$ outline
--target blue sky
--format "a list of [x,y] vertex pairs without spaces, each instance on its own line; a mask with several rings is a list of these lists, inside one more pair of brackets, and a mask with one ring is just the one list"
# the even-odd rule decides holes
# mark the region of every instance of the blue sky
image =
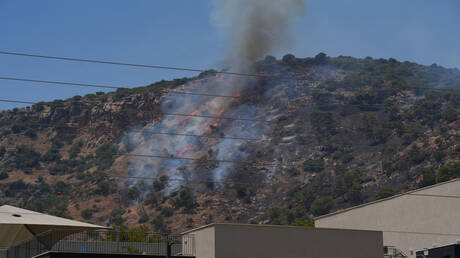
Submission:
[[[210,23],[211,0],[134,0],[85,0],[73,1],[51,0],[0,0],[0,50],[75,57],[110,60],[134,63],[188,67],[203,69],[216,68],[225,55],[226,47],[224,36]],[[460,0],[429,1],[425,0],[307,0],[307,11],[305,16],[294,20],[292,28],[293,41],[290,47],[274,54],[279,57],[286,53],[291,53],[299,57],[313,56],[320,51],[332,56],[343,55],[359,57],[393,57],[399,60],[408,60],[423,64],[437,63],[446,67],[460,67]],[[160,80],[194,75],[194,73],[121,67],[105,65],[74,63],[0,55],[0,76],[106,84],[133,87]],[[36,84],[0,81],[1,90],[0,99],[11,99],[31,101],[46,101],[91,93],[98,90],[75,87],[41,86]],[[0,103],[0,110],[25,105]]]

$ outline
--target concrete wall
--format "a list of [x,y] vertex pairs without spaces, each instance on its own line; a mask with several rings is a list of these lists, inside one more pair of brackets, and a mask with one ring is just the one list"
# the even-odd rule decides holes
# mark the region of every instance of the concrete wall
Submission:
[[[435,245],[439,246],[452,244],[460,240],[460,199],[456,198],[452,198],[428,196],[420,196],[416,194],[429,195],[437,195],[460,196],[460,180],[455,180],[450,182],[422,189],[418,191],[411,192],[411,194],[398,196],[393,198],[356,207],[355,208],[317,218],[315,222],[317,227],[330,228],[373,230],[383,231],[384,246],[394,246],[400,249],[410,257],[415,257],[415,251],[421,250],[425,248],[431,248]],[[403,234],[401,231],[408,232]]]
[[216,245],[215,238],[216,233],[215,232],[215,228],[213,227],[204,227],[201,229],[197,230],[191,233],[194,235],[195,253],[197,258],[208,258],[215,257],[216,250],[215,249]]
[[[276,226],[252,225],[220,224],[214,224],[190,233],[195,234],[197,253],[196,258],[302,258],[306,257],[313,258],[333,258],[342,257],[365,258],[383,258],[383,252],[382,233],[373,231],[339,230]],[[214,233],[214,249],[211,238]],[[207,252],[200,251],[208,249],[210,250]]]

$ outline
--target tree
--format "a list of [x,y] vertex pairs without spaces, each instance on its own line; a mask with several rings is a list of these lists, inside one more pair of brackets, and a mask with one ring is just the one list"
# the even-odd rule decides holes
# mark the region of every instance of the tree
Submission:
[[325,197],[327,198],[323,198],[315,200],[312,204],[310,210],[315,216],[319,216],[324,215],[330,212],[334,205],[334,202],[332,198],[330,197]]

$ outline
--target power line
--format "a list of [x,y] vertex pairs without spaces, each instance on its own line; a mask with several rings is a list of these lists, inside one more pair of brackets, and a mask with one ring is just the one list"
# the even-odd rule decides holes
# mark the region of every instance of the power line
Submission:
[[[189,184],[193,184],[214,183],[224,184],[247,185],[252,185],[255,183],[251,182],[246,182],[229,180],[225,181],[221,180],[204,180],[190,179],[172,178],[168,178],[168,181],[176,181],[185,182]],[[460,196],[452,195],[447,195],[425,194],[421,194],[413,193],[407,192],[409,193],[401,193],[398,195],[406,195],[424,197],[429,197],[450,198],[459,199],[460,197]],[[117,178],[134,179],[149,180],[154,181],[159,179],[157,178],[152,177],[136,176],[116,176],[110,175],[109,178]],[[364,192],[371,193],[376,193],[374,194],[381,193],[378,191],[366,191]],[[355,190],[351,189],[348,191],[361,191],[359,190]]]
[[[134,89],[128,87],[116,86],[96,84],[81,83],[73,82],[55,81],[43,80],[32,79],[12,77],[0,77],[0,80],[17,81],[37,83],[51,84],[56,85],[74,86],[83,87],[99,88],[108,89]],[[240,98],[240,96],[223,95],[206,93],[185,92],[181,91],[171,90],[163,90],[160,92],[167,94],[191,95],[204,96],[214,97],[231,98]]]
[[37,104],[37,102],[24,101],[16,100],[12,100],[0,99],[0,102],[14,103],[27,104]]
[[[39,55],[35,54],[14,52],[6,51],[0,51],[0,54],[5,55],[19,56],[28,57],[59,60],[64,61],[83,62],[90,63],[103,64],[125,66],[156,69],[174,70],[179,71],[198,72],[202,73],[204,72],[208,72],[209,70],[190,68],[167,66],[153,65],[141,64],[127,63],[115,61],[110,61],[90,59],[75,58],[69,57],[64,57],[45,55]],[[238,73],[240,72],[213,71],[214,74],[220,74],[229,75],[250,77],[263,78],[274,78],[291,80],[298,81],[304,81],[307,79],[296,78],[283,76],[264,74]],[[426,87],[406,86],[403,88],[416,89],[441,91],[445,90],[449,90],[460,91],[460,89],[448,88],[434,88]]]
[[[28,57],[47,59],[52,59],[57,60],[79,62],[92,63],[114,65],[125,66],[146,68],[157,69],[174,70],[178,71],[199,72],[201,73],[209,71],[208,70],[200,69],[179,67],[167,66],[154,65],[140,64],[127,63],[123,62],[109,61],[90,59],[75,58],[69,57],[60,57],[56,56],[42,55],[23,53],[16,52],[0,51],[0,54],[4,55],[8,55]],[[304,79],[295,79],[287,77],[278,76],[262,74],[255,74],[245,73],[218,71],[212,72],[216,74],[221,74],[239,76],[253,77],[272,78],[276,78],[294,80],[306,80]]]
[[[207,115],[187,114],[174,113],[164,112],[155,112],[153,113],[157,113],[160,115],[172,116],[189,117],[206,118],[222,120],[226,120],[245,121],[260,122],[267,123],[271,123],[275,121],[256,119],[241,118],[223,117],[215,115]],[[12,100],[0,99],[0,102],[14,103],[31,104],[40,104],[40,102],[35,102],[16,100]]]
[[195,161],[204,161],[209,162],[230,163],[236,163],[253,165],[260,166],[269,166],[273,167],[278,165],[274,164],[257,164],[253,162],[243,161],[228,160],[216,159],[212,159],[192,158],[185,157],[171,156],[154,155],[142,154],[132,154],[126,153],[128,154],[113,154],[113,156],[125,156],[140,157],[149,158],[170,159],[180,160]]

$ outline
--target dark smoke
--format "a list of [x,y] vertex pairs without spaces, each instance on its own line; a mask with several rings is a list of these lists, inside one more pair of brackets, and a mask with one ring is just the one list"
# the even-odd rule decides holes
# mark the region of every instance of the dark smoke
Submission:
[[227,62],[235,71],[242,72],[247,71],[252,63],[261,59],[275,51],[288,46],[291,42],[291,38],[289,34],[289,25],[293,18],[304,13],[305,9],[305,0],[214,0],[214,11],[212,15],[213,23],[219,28],[223,30],[231,43]]

